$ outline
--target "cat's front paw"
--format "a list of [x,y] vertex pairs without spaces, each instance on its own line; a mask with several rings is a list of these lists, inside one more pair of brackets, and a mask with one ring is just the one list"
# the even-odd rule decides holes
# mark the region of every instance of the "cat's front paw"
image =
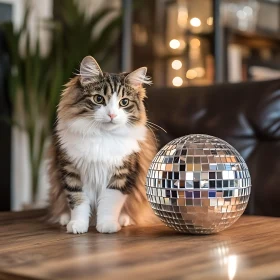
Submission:
[[116,221],[108,220],[106,221],[104,221],[98,222],[96,228],[98,232],[103,233],[113,233],[118,232],[121,228],[120,224]]
[[71,220],[67,225],[67,232],[70,233],[79,234],[86,233],[88,231],[89,223],[87,221],[81,220]]

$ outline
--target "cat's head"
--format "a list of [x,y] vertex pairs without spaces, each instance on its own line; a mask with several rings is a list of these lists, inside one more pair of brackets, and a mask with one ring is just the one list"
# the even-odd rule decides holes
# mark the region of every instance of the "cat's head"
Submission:
[[143,84],[151,84],[150,78],[146,77],[147,67],[140,68],[130,73],[112,74],[102,72],[101,68],[93,57],[87,56],[82,61],[80,67],[80,74],[68,83],[62,95],[58,110],[58,118],[69,124],[72,129],[85,133],[85,129],[89,132],[94,130],[107,131],[112,131],[146,124],[146,115],[143,100],[146,96]]

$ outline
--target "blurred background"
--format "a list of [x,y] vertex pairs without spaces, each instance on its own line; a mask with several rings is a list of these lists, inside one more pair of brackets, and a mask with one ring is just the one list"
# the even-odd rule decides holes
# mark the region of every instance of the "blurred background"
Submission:
[[80,62],[84,56],[91,55],[95,57],[104,71],[111,72],[130,71],[142,66],[148,66],[148,73],[153,79],[153,87],[166,87],[205,86],[217,83],[233,83],[251,80],[264,80],[280,78],[280,0],[109,0],[0,0],[0,136],[0,156],[1,175],[0,210],[17,210],[45,206],[48,186],[46,175],[46,154],[55,117],[56,108],[63,85],[78,71]]

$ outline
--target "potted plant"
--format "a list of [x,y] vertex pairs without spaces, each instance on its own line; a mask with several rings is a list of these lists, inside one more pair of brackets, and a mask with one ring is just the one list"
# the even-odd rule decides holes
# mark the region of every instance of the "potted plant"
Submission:
[[[40,169],[45,155],[47,141],[52,132],[53,126],[55,120],[56,110],[63,84],[67,82],[77,68],[78,70],[79,63],[84,56],[90,54],[96,57],[102,66],[111,57],[112,49],[114,48],[118,39],[121,22],[121,15],[116,9],[110,8],[102,8],[89,18],[78,8],[75,0],[59,1],[56,17],[53,20],[40,22],[37,28],[44,28],[48,29],[51,35],[50,50],[47,55],[41,57],[40,43],[38,38],[33,49],[30,43],[30,34],[27,23],[31,6],[26,7],[25,17],[22,26],[18,31],[14,29],[13,22],[6,23],[1,26],[2,30],[4,31],[9,50],[11,70],[9,83],[10,97],[13,108],[13,116],[10,124],[18,127],[27,135],[28,143],[28,147],[21,147],[29,150],[29,160],[31,176],[32,199],[32,203],[35,203],[38,190]],[[24,47],[24,51],[20,52],[20,46],[23,42]],[[103,21],[102,28],[99,24]]]

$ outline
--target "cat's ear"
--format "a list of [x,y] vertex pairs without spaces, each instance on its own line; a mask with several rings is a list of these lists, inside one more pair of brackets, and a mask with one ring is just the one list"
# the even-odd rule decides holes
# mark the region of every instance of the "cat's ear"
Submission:
[[146,76],[147,71],[147,67],[142,67],[128,74],[125,79],[125,83],[127,83],[131,86],[137,88],[143,85],[144,84],[148,84],[148,85],[152,84],[152,82],[149,77]]
[[80,79],[82,86],[85,86],[91,83],[98,81],[100,78],[100,76],[103,76],[102,70],[96,61],[92,56],[86,56],[82,61],[80,67]]

